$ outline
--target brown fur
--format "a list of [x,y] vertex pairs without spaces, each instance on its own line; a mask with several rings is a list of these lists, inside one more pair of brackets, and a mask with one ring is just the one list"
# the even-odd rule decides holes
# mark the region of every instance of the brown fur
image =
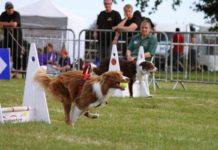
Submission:
[[[44,86],[44,88],[61,102],[63,103],[65,114],[65,121],[67,124],[76,123],[72,121],[70,117],[71,105],[74,101],[76,107],[78,107],[81,111],[79,115],[83,114],[88,117],[93,118],[94,118],[92,115],[87,112],[90,108],[90,104],[96,103],[96,101],[99,101],[99,98],[97,98],[96,94],[93,90],[93,83],[99,82],[101,86],[101,91],[104,96],[108,94],[110,88],[120,89],[122,90],[124,89],[120,87],[119,83],[122,82],[126,82],[126,80],[122,78],[122,73],[117,71],[110,71],[105,73],[100,76],[94,76],[89,78],[89,80],[85,81],[84,85],[83,85],[81,90],[79,90],[80,84],[83,79],[84,75],[83,75],[82,71],[73,71],[62,74],[56,77],[52,78],[49,77],[44,70],[38,70],[34,79],[40,83],[43,88]],[[75,120],[80,116],[76,116],[76,117],[72,119]],[[76,110],[72,110],[75,117],[75,111]],[[100,100],[99,105],[101,105],[102,102]]]

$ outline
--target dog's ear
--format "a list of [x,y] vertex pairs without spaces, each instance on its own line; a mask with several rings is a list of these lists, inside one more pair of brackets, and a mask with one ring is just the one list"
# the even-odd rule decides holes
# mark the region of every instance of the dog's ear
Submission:
[[106,72],[101,75],[101,76],[103,80],[107,80],[108,76],[108,72]]
[[102,79],[105,80],[109,80],[109,77],[111,79],[116,78],[120,78],[118,77],[122,76],[122,72],[120,71],[108,71],[102,74]]
[[123,72],[122,71],[118,71],[117,70],[118,74],[123,75]]

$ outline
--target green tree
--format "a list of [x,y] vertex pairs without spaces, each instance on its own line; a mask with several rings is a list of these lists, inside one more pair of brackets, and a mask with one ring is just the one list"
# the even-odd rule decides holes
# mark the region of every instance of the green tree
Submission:
[[215,30],[218,31],[218,1],[216,0],[199,0],[199,2],[195,3],[195,8],[196,6],[195,10],[197,11],[201,11],[205,13],[205,19],[209,19],[211,23],[215,24],[215,26],[211,28],[211,30]]
[[[154,13],[158,10],[158,6],[164,1],[162,0],[153,0],[155,1],[151,0],[136,0],[136,6],[141,8],[140,9],[143,13],[146,7],[148,7],[151,2],[153,2],[153,5],[150,11],[149,10],[149,14]],[[180,5],[182,1],[183,0],[173,0],[172,3],[172,9],[176,10],[176,7]],[[114,3],[117,3],[118,0],[113,0]],[[121,0],[124,1],[126,0]]]

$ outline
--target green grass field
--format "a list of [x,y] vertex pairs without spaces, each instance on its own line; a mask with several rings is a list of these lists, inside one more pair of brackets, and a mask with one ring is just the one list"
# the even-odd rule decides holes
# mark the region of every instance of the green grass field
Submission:
[[[174,83],[168,82],[159,82],[160,90],[159,88],[155,94],[151,88],[153,98],[148,99],[142,98],[110,98],[109,103],[105,106],[92,111],[100,113],[100,118],[93,120],[83,117],[76,122],[75,128],[68,127],[64,122],[64,116],[61,103],[52,100],[52,97],[48,96],[47,98],[50,116],[52,124],[41,123],[5,124],[0,125],[0,149],[12,150],[17,149],[29,149],[38,150],[45,149],[54,150],[59,149],[63,150],[68,149],[109,150],[186,150],[218,150],[218,85],[198,84],[189,84],[185,83],[187,90],[183,90],[179,85],[176,90],[171,90]],[[23,92],[24,81],[21,79],[17,80],[5,81],[0,81],[0,102],[3,107],[21,105]]]

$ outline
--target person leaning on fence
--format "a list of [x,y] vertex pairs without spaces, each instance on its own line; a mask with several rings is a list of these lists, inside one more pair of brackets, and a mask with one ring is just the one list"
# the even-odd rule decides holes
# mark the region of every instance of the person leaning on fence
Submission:
[[[133,9],[132,5],[128,4],[127,3],[124,7],[124,15],[125,17],[117,26],[113,27],[113,30],[117,32],[116,33],[115,37],[113,41],[113,44],[117,44],[120,35],[121,33],[121,40],[124,40],[126,43],[121,46],[122,50],[122,55],[125,56],[126,52],[127,46],[133,34],[132,32],[138,30],[139,30],[141,21],[140,15],[139,17],[137,13],[134,16],[133,13]],[[119,32],[121,31],[126,31],[130,33],[123,32]]]
[[[121,17],[118,11],[112,10],[112,0],[104,0],[103,3],[104,1],[105,10],[100,12],[100,13],[97,18],[96,29],[101,29],[112,30],[112,27],[117,25],[121,20]],[[98,45],[100,59],[101,58],[109,57],[110,56],[111,46],[111,42],[114,36],[114,33],[108,32],[107,33],[101,32],[95,32],[94,34],[94,38],[98,39]]]
[[[10,2],[6,2],[5,7],[5,11],[1,14],[0,19],[0,26],[3,26],[4,28],[4,36],[3,47],[6,48],[10,48],[10,50],[12,57],[13,64],[13,68],[17,70],[21,69],[21,64],[22,46],[22,41],[23,41],[22,37],[21,22],[20,16],[19,12],[15,11],[14,8],[13,4]],[[17,77],[17,73],[15,73],[12,77],[12,78],[16,78]],[[14,27],[19,27],[17,28]]]
[[178,33],[180,32],[180,28],[176,28],[176,32],[173,37],[173,44],[174,42],[173,53],[172,51],[173,55],[173,69],[177,71],[178,69],[178,71],[182,71],[184,67],[183,65],[183,61],[184,47],[184,35],[182,33]]
[[150,61],[153,55],[154,57],[157,46],[157,39],[152,33],[153,29],[152,26],[153,22],[152,24],[151,20],[143,20],[140,26],[140,33],[132,37],[130,42],[128,46],[128,48],[126,52],[126,57],[128,61],[133,61],[137,58],[140,46],[143,46],[144,50],[144,56],[145,60]]

